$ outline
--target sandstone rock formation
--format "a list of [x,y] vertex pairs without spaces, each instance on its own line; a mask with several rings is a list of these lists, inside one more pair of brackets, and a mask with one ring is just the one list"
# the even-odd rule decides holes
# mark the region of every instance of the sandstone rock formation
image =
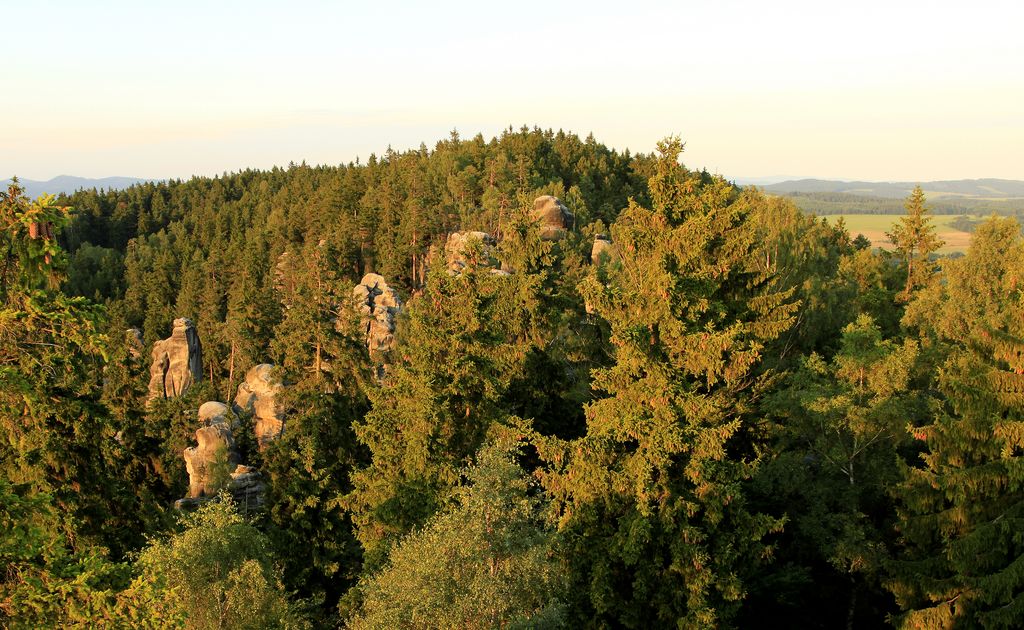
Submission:
[[183,453],[189,478],[188,496],[175,502],[176,509],[190,509],[215,496],[220,490],[225,489],[231,494],[237,504],[245,510],[260,508],[264,503],[265,485],[259,472],[252,467],[240,464],[229,415],[230,411],[226,404],[211,400],[200,407],[198,415],[201,426],[196,431],[197,446],[186,448]]
[[196,432],[197,446],[186,448],[183,453],[190,481],[188,495],[188,499],[198,499],[212,496],[228,483],[230,473],[239,463],[232,431],[227,415],[228,406],[218,402],[208,402],[201,406],[199,414],[201,425]]
[[494,240],[488,233],[476,231],[452,232],[448,237],[445,247],[445,255],[449,274],[456,275],[471,266],[496,268],[499,262],[494,258]]
[[195,383],[202,380],[202,361],[200,340],[193,323],[187,318],[175,319],[171,336],[167,339],[155,342],[152,352],[152,363],[150,371],[149,399],[178,397]]
[[264,449],[268,443],[280,436],[284,428],[284,410],[278,397],[284,386],[272,364],[259,364],[248,371],[243,382],[238,389],[234,402],[236,412],[242,415],[252,416],[255,435],[260,451]]
[[397,315],[403,305],[397,294],[386,282],[382,276],[374,273],[367,273],[353,289],[353,297],[356,308],[361,316],[361,324],[366,336],[365,341],[371,357],[376,361],[383,361],[386,357],[386,353],[394,347],[394,334]]
[[541,232],[541,238],[545,240],[557,240],[563,237],[567,231],[573,228],[575,218],[571,211],[556,197],[549,195],[545,195],[535,199],[532,217],[540,224]]
[[617,259],[618,254],[616,249],[610,238],[605,235],[597,235],[593,244],[591,254],[591,260],[594,265],[599,265]]
[[236,505],[244,511],[260,508],[264,505],[266,485],[263,481],[261,473],[253,467],[245,465],[238,465],[230,475],[231,479],[228,485],[228,489]]

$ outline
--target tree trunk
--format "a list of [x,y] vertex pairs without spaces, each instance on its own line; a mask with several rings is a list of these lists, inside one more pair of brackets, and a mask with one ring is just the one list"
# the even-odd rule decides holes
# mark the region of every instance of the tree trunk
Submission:
[[232,339],[229,362],[229,378],[226,387],[225,401],[228,402],[231,400],[231,389],[233,385],[234,371],[235,345],[235,341]]
[[853,630],[856,604],[857,598],[857,586],[856,579],[851,575],[851,587],[849,600],[846,626],[847,630]]

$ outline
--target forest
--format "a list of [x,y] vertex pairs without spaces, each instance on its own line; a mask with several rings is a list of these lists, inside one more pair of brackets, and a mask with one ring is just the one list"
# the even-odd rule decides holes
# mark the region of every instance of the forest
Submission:
[[622,152],[568,132],[511,127],[496,138],[450,136],[433,145],[336,166],[292,166],[28,199],[14,182],[0,199],[0,625],[12,628],[856,628],[1015,628],[1024,617],[1024,240],[1016,218],[993,216],[975,225],[967,255],[945,259],[920,188],[905,200],[886,252],[782,198],[685,166],[682,140],[668,136],[651,155]]

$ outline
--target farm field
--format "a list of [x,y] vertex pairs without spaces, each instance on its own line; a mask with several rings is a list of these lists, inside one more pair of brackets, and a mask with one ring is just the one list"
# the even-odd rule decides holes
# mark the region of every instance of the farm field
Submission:
[[[892,249],[892,245],[885,233],[890,230],[894,222],[899,219],[901,215],[857,214],[844,214],[840,215],[826,215],[822,217],[833,223],[842,217],[852,238],[862,234],[871,241],[873,247],[885,249]],[[950,224],[959,217],[955,215],[933,215],[930,217],[937,230],[937,234],[946,244],[937,252],[941,254],[965,253],[969,245],[971,234],[954,228]]]

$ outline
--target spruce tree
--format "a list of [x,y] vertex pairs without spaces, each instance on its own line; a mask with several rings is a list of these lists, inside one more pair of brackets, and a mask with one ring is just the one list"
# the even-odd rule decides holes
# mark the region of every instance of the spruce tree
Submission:
[[925,202],[924,192],[918,184],[904,203],[906,215],[900,218],[887,236],[894,246],[898,255],[906,265],[906,284],[903,292],[900,296],[904,301],[908,299],[912,291],[925,285],[934,271],[934,264],[929,260],[929,256],[945,244],[935,235],[935,227],[931,222]]
[[899,450],[909,439],[904,429],[908,417],[919,408],[911,384],[918,356],[918,344],[912,340],[886,340],[869,315],[863,315],[843,329],[839,351],[830,361],[812,352],[778,389],[767,396],[763,406],[771,421],[770,452],[755,481],[758,504],[788,519],[778,552],[778,564],[759,574],[755,602],[743,618],[749,623],[765,612],[793,627],[820,624],[827,627],[855,627],[855,621],[878,619],[878,608],[891,607],[891,598],[880,585],[892,543],[892,505],[887,491],[900,479]]
[[399,327],[396,354],[399,358],[379,385],[367,389],[372,408],[356,427],[357,435],[373,456],[371,464],[353,475],[354,490],[348,498],[361,544],[377,558],[394,539],[423,524],[441,505],[458,482],[459,471],[478,448],[489,427],[509,415],[503,401],[511,383],[521,375],[532,344],[538,278],[527,274],[494,275],[485,267],[469,267],[457,275],[449,275],[442,260],[430,269],[424,294],[410,301]]
[[68,297],[58,289],[64,278],[66,258],[56,239],[56,233],[69,222],[70,209],[57,206],[49,194],[29,203],[16,181],[0,197],[0,318],[0,475],[11,483],[28,485],[32,492],[51,494],[67,536],[114,547],[117,554],[139,541],[131,493],[123,486],[115,461],[120,449],[110,415],[100,401],[102,368],[107,350],[102,309],[83,298]]
[[757,461],[739,440],[751,409],[750,398],[764,380],[757,372],[762,349],[791,325],[794,308],[786,293],[766,289],[769,276],[754,265],[755,233],[742,206],[735,204],[736,191],[722,179],[689,172],[677,162],[682,146],[677,138],[660,143],[660,158],[649,184],[653,209],[632,204],[611,227],[621,264],[592,274],[583,290],[589,302],[610,327],[615,365],[595,371],[594,388],[603,395],[586,407],[587,435],[572,442],[540,441],[541,456],[557,466],[547,477],[547,486],[562,507],[563,553],[572,566],[572,606],[580,621],[634,627],[657,625],[710,626],[729,623],[744,595],[743,572],[768,554],[760,539],[781,522],[746,509],[743,487]]
[[926,446],[919,462],[906,471],[906,480],[898,490],[900,529],[906,551],[894,566],[890,587],[906,613],[895,621],[903,627],[1018,627],[1024,615],[1024,481],[1021,471],[1024,455],[1024,322],[1020,317],[1024,276],[1024,244],[1016,220],[993,218],[978,228],[966,257],[945,264],[944,282],[920,292],[908,308],[905,323],[920,330],[927,343],[934,344],[941,359],[935,370],[934,386],[938,393],[933,416],[928,423],[909,426],[912,434]]

